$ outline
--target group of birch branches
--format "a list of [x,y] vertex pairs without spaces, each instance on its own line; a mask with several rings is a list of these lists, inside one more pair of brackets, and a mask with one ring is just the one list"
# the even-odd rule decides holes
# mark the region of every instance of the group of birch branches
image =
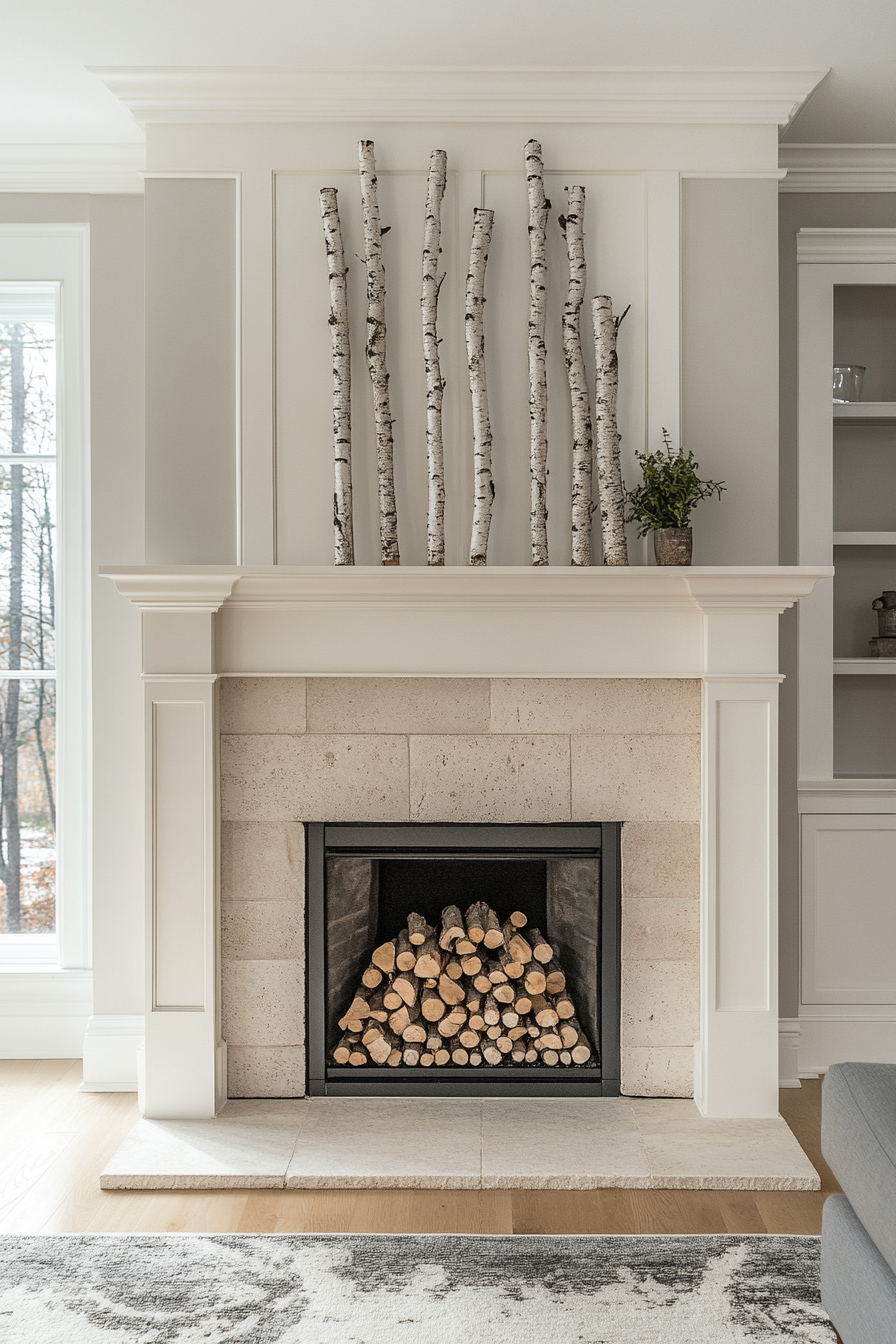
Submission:
[[[572,427],[572,565],[591,566],[596,461],[604,565],[628,565],[616,409],[618,382],[617,334],[622,317],[615,317],[608,295],[592,299],[595,372],[595,408],[593,427],[581,332],[581,314],[586,291],[584,186],[567,187],[567,214],[558,218],[567,243],[568,283],[561,323]],[[392,422],[386,354],[385,275],[377,183],[373,141],[358,142],[367,304],[365,353],[372,391],[376,442],[381,564],[400,565],[394,475]],[[532,565],[548,565],[547,500],[548,450],[547,415],[547,225],[551,204],[545,194],[541,145],[530,139],[525,148],[530,266],[528,341],[530,440],[530,533]],[[438,304],[445,273],[440,273],[441,209],[447,183],[447,155],[436,149],[431,154],[425,206],[421,304],[424,373],[426,388],[426,446],[428,479],[427,564],[445,565],[445,475],[442,412],[444,386],[439,353]],[[484,322],[485,280],[495,212],[475,208],[465,295],[464,328],[472,414],[473,466],[473,512],[469,565],[485,566],[495,491],[492,469],[492,436],[487,393]],[[351,369],[345,257],[336,188],[323,188],[320,199],[328,267],[333,374],[332,395],[335,474],[334,507],[335,564],[354,565],[351,463]]]

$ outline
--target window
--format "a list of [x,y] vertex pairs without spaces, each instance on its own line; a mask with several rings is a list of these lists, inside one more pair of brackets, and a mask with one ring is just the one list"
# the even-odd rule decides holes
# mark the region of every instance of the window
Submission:
[[84,967],[89,964],[88,911],[89,715],[86,412],[86,225],[0,225],[0,964]]
[[55,689],[56,389],[56,285],[22,287],[0,284],[0,932],[39,935],[28,943],[35,959],[52,951],[46,940],[56,929],[56,701]]

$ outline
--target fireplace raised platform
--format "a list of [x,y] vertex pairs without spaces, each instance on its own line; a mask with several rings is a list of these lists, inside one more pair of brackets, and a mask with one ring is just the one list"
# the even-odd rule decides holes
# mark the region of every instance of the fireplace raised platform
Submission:
[[646,1189],[818,1190],[819,1177],[784,1120],[712,1120],[702,1117],[692,1101],[627,1099],[623,1098],[519,1100],[316,1098],[302,1101],[230,1101],[216,1120],[184,1122],[140,1121],[102,1173],[103,1189],[340,1188],[563,1189],[635,1188]]
[[[244,1024],[292,1012],[291,1032],[302,1030],[303,939],[294,932],[292,958],[261,971],[258,958],[228,955],[236,910],[226,919],[222,1030],[220,820],[225,822],[225,848],[239,833],[241,873],[253,876],[252,846],[273,826],[288,859],[291,833],[303,822],[623,822],[623,933],[658,927],[626,903],[626,826],[636,870],[663,824],[684,834],[699,827],[699,942],[674,974],[636,956],[622,979],[622,1092],[658,1091],[655,1057],[641,1080],[625,1072],[651,1045],[635,1036],[645,1022],[663,1020],[680,1000],[674,1040],[655,1043],[678,1052],[672,1093],[692,1093],[703,1116],[769,1119],[777,1115],[777,618],[831,569],[782,568],[604,569],[324,569],[199,567],[107,571],[121,592],[143,609],[148,781],[147,984],[145,1115],[161,1120],[203,1119],[225,1106],[230,1045],[235,1077],[255,1049],[282,1060],[280,1042],[251,1039]],[[221,698],[231,722],[218,725],[220,678],[254,685],[248,700]],[[293,1095],[304,1089],[304,1040],[290,1043]],[[663,894],[673,902],[691,898],[678,871]],[[252,891],[224,892],[224,905],[250,906]],[[685,1003],[676,986],[686,964],[689,987]]]

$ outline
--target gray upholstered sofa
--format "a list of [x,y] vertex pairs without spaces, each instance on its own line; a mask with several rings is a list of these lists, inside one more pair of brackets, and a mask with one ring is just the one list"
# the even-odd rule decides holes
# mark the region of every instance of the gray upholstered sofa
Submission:
[[822,1097],[822,1152],[845,1193],[828,1197],[823,1212],[821,1283],[822,1301],[844,1344],[896,1344],[896,1064],[845,1063],[832,1066],[825,1078]]

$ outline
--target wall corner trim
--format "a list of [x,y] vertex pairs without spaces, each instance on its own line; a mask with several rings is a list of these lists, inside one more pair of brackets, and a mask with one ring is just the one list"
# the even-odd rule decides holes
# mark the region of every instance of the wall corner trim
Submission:
[[0,145],[0,192],[24,193],[143,194],[143,181],[141,173],[145,163],[145,145],[141,142],[90,144],[47,144],[29,143]]
[[786,193],[875,193],[896,191],[896,144],[797,144],[779,145],[779,166],[784,172],[779,191]]

